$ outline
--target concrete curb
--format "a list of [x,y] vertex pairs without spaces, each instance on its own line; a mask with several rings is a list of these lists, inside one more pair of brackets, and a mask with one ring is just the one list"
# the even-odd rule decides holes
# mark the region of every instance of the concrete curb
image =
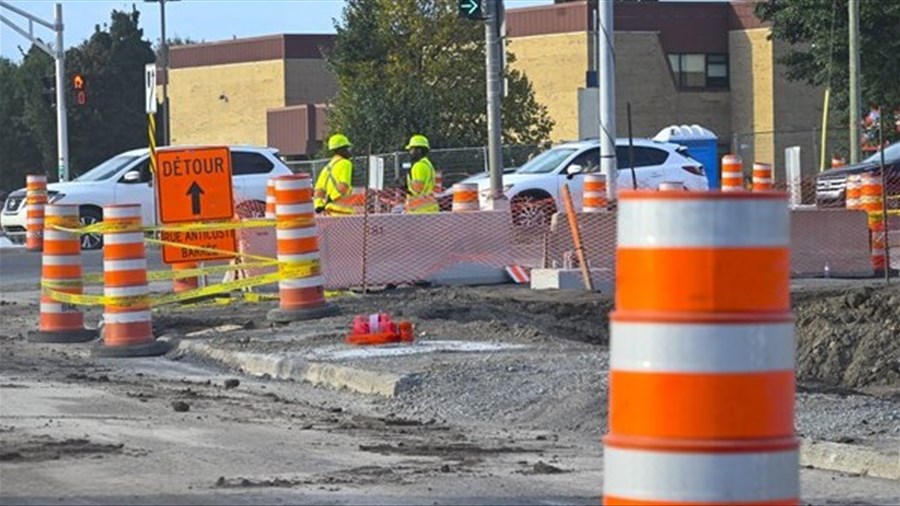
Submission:
[[197,354],[232,367],[240,368],[245,374],[258,376],[267,375],[279,379],[292,379],[339,389],[343,388],[360,393],[394,397],[412,387],[416,381],[415,375],[397,375],[321,362],[311,362],[300,356],[287,356],[283,354],[268,354],[243,352],[219,349],[204,343],[182,340],[178,345],[178,351]]
[[900,457],[897,453],[891,454],[869,447],[864,446],[806,439],[801,439],[800,458],[800,465],[825,470],[856,474],[885,479],[900,480]]

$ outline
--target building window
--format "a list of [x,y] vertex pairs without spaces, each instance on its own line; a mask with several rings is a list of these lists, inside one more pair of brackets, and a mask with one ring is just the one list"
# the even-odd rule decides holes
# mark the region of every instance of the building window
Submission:
[[668,54],[670,66],[678,88],[687,89],[720,88],[727,89],[729,85],[728,66],[728,57],[724,54]]

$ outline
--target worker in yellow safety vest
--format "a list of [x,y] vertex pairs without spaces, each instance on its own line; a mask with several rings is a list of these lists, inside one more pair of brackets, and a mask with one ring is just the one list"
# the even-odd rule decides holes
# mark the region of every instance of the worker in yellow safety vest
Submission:
[[314,200],[315,212],[333,216],[349,215],[354,214],[354,210],[348,201],[352,196],[352,176],[353,170],[349,149],[351,145],[348,138],[341,134],[335,134],[328,139],[328,149],[334,154],[327,166],[320,173],[315,184]]
[[409,151],[412,164],[407,179],[407,202],[405,207],[406,213],[436,213],[441,211],[434,195],[435,181],[435,170],[427,155],[430,150],[429,140],[424,135],[413,135],[406,147]]

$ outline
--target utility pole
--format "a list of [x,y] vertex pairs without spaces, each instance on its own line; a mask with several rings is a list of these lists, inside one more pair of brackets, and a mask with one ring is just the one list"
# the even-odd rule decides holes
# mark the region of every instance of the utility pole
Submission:
[[163,114],[161,115],[162,133],[161,145],[170,145],[170,138],[169,134],[170,126],[169,103],[167,90],[169,77],[169,54],[166,33],[166,17],[165,8],[166,2],[178,0],[144,0],[151,3],[159,3],[160,7],[160,27],[161,33],[160,42],[160,51],[161,61],[164,73],[162,100],[163,102]]
[[[5,8],[27,19],[28,23],[28,30],[23,29],[1,14],[0,20],[49,55],[55,59],[55,67],[58,159],[58,181],[67,181],[69,177],[66,104],[65,99],[65,86],[66,82],[64,61],[65,55],[63,36],[62,4],[55,4],[54,19],[52,23],[13,6],[7,2],[0,0],[0,8]],[[55,43],[52,47],[34,35],[34,22],[55,31]]]
[[615,89],[615,61],[613,7],[613,0],[601,0],[599,4],[598,46],[600,59],[599,64],[600,122],[600,155],[601,171],[605,175],[607,183],[607,198],[610,203],[615,202],[617,197],[617,179],[618,175],[615,144],[616,138]]
[[849,127],[850,143],[850,163],[855,164],[859,162],[860,140],[859,128],[861,119],[860,92],[860,60],[859,37],[859,0],[849,0],[848,4],[849,34],[849,93],[850,123]]
[[484,0],[485,13],[486,63],[488,142],[488,158],[490,171],[491,195],[488,204],[488,209],[495,209],[502,208],[506,200],[503,190],[502,130],[501,119],[501,102],[503,71],[503,63],[502,46],[500,38],[503,13],[503,0]]

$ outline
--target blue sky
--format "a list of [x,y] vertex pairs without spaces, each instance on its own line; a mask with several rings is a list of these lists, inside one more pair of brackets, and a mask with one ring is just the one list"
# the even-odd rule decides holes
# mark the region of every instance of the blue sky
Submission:
[[[182,0],[175,2],[167,2],[167,34],[171,39],[174,35],[208,41],[282,33],[333,33],[333,19],[339,17],[344,4],[343,0]],[[113,9],[130,10],[133,4],[141,13],[140,23],[146,38],[155,41],[159,38],[159,5],[155,3],[101,0],[62,0],[65,29],[65,43],[67,47],[78,44],[93,33],[95,25],[109,21],[109,14]],[[25,50],[30,46],[29,42],[4,24],[0,24],[0,55],[16,60],[20,59],[19,45]],[[51,0],[9,1],[9,3],[44,19],[52,20],[55,2]],[[505,0],[508,8],[552,3],[552,0]],[[45,40],[53,40],[52,31],[36,25],[36,35]],[[2,13],[20,26],[28,24],[17,22],[23,18],[3,8]]]

